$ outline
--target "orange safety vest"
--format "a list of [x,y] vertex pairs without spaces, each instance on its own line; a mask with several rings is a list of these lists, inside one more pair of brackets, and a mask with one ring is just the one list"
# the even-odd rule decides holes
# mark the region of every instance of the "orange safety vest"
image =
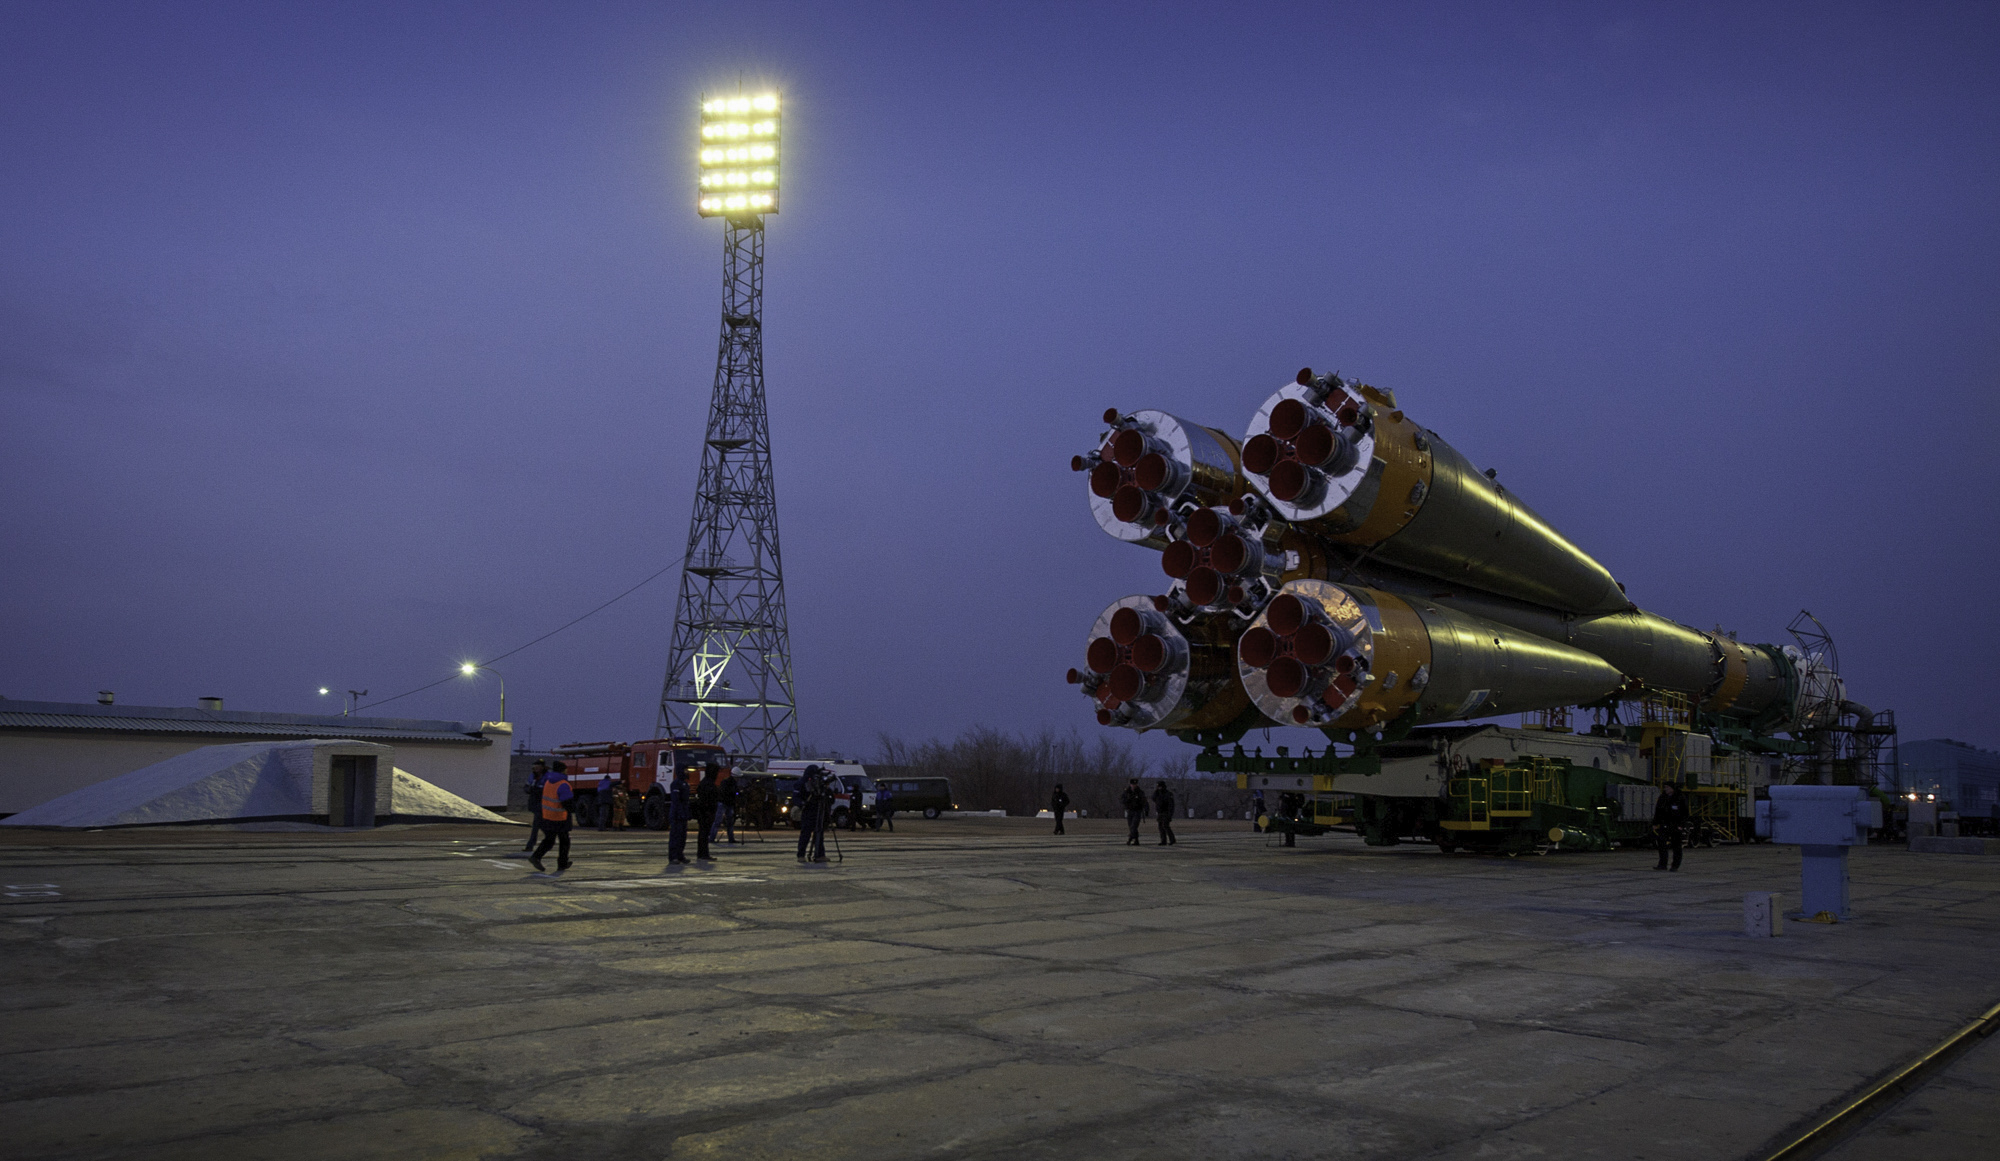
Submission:
[[541,813],[544,820],[553,822],[568,821],[569,811],[559,798],[559,789],[568,783],[563,779],[549,779],[544,785],[542,796]]

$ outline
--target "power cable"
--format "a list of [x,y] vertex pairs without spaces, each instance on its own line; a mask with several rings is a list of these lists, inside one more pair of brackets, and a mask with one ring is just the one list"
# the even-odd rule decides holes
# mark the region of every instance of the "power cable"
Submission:
[[[679,566],[685,557],[681,557],[596,607],[566,623],[519,646],[476,664],[480,666],[487,666],[523,651],[586,620],[649,584]],[[356,710],[373,707],[402,699],[452,681],[459,675],[453,674],[430,683],[393,696],[356,706]]]

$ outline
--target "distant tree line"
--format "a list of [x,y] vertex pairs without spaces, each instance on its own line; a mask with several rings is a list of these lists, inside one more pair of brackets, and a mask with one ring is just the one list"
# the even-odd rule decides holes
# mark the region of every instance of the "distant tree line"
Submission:
[[1119,799],[1131,778],[1138,777],[1149,796],[1159,781],[1165,780],[1177,798],[1177,815],[1213,818],[1217,809],[1238,820],[1249,806],[1249,793],[1236,789],[1233,776],[1202,776],[1193,771],[1193,752],[1162,761],[1152,761],[1136,753],[1129,743],[1107,734],[1087,740],[1073,730],[1063,735],[1047,728],[1035,734],[1014,735],[989,726],[972,726],[950,741],[934,739],[913,743],[887,733],[879,734],[876,759],[869,763],[872,772],[950,778],[956,802],[966,810],[1005,809],[1009,815],[1029,815],[1047,808],[1055,782],[1062,782],[1074,808],[1086,811],[1090,817],[1120,817]]

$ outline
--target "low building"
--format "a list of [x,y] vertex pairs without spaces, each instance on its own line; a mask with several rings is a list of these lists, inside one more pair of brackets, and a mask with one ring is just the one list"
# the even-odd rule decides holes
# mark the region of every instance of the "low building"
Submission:
[[1900,743],[1898,750],[1900,790],[1936,794],[1940,802],[1947,802],[1961,815],[1980,817],[2000,816],[2000,754],[1951,739],[1931,739]]
[[503,810],[508,800],[510,727],[507,723],[225,711],[219,699],[205,699],[198,708],[127,706],[106,703],[54,703],[0,698],[0,816],[12,814],[78,789],[205,746],[239,742],[329,739],[387,743],[395,747],[396,764],[422,779],[478,805]]

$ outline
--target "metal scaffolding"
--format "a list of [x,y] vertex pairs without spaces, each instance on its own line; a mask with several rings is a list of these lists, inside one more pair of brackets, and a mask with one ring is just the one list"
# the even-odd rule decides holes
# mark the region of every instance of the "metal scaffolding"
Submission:
[[661,732],[723,744],[747,766],[796,755],[799,748],[763,374],[761,339],[764,225],[762,215],[726,216],[722,323],[715,380],[660,706]]

